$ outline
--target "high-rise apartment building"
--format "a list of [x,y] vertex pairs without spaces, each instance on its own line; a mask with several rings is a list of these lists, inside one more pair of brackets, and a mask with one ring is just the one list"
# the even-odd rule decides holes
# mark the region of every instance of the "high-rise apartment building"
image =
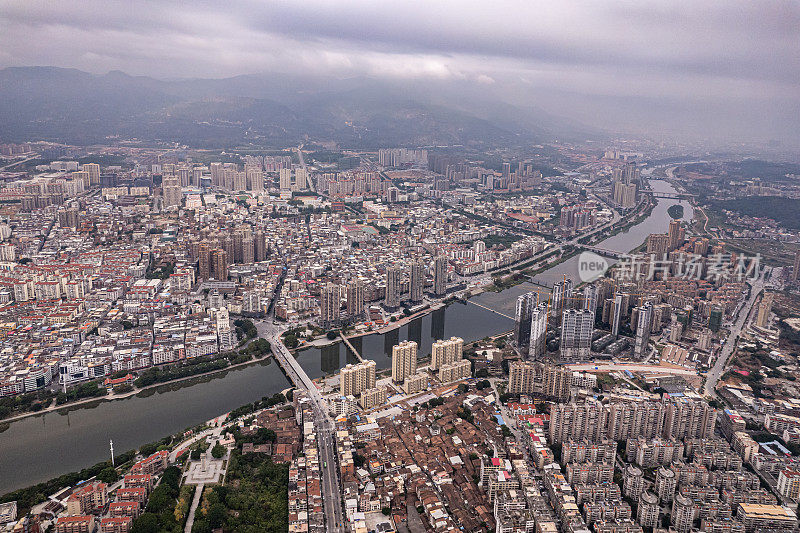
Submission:
[[668,232],[669,250],[671,251],[676,249],[682,244],[681,240],[681,225],[679,220],[673,218],[669,224]]
[[578,361],[588,359],[591,347],[591,340],[594,323],[594,313],[587,310],[566,309],[563,313],[562,318],[562,330],[559,360],[564,361]]
[[263,229],[257,229],[254,234],[254,262],[260,262],[266,260],[268,247],[266,241],[265,235]]
[[509,375],[508,392],[512,394],[530,394],[534,392],[536,373],[534,363],[523,361],[514,361],[509,364]]
[[340,391],[343,396],[357,396],[366,390],[375,388],[376,380],[376,362],[371,360],[367,360],[363,362],[355,365],[349,364],[340,370]]
[[416,261],[411,264],[410,275],[410,299],[413,303],[417,303],[423,301],[423,295],[426,278],[424,262]]
[[[634,501],[639,501],[645,486],[643,475],[643,471],[638,467],[632,464],[628,464],[623,473],[623,493]],[[656,499],[656,505],[658,502],[657,497]]]
[[252,233],[248,232],[241,238],[241,262],[245,264],[250,264],[254,263],[255,255],[255,242]]
[[292,172],[290,168],[281,168],[279,172],[279,186],[281,191],[288,191],[292,190]]
[[791,276],[792,281],[798,281],[800,278],[800,249],[795,254]]
[[394,308],[400,306],[401,292],[401,277],[402,271],[399,267],[393,266],[387,269],[386,280],[386,284],[385,305],[389,308]]
[[652,304],[649,301],[638,308],[637,323],[634,350],[634,356],[640,358],[644,358],[647,354],[652,323],[653,311]]
[[[667,398],[662,401],[648,401],[640,402],[616,401],[609,404],[603,404],[592,399],[588,399],[582,403],[556,404],[551,414],[550,434],[552,442],[585,439],[591,440],[606,439],[617,441],[641,437],[648,439],[659,437],[681,439],[685,434],[692,438],[710,435],[713,431],[716,412],[705,403],[707,410],[703,409],[704,402],[696,402],[685,399]],[[588,427],[582,422],[590,418],[596,426]]]
[[666,254],[669,249],[670,237],[668,234],[654,234],[656,233],[648,235],[646,246],[646,254],[655,254],[657,258],[661,258]]
[[411,376],[415,375],[417,370],[417,356],[418,346],[416,342],[406,340],[397,345],[393,346],[392,351],[392,378],[395,383],[400,383]]
[[320,320],[324,327],[328,327],[339,324],[340,319],[341,295],[341,288],[338,284],[328,283],[321,289],[320,298]]
[[93,163],[87,163],[82,165],[82,170],[88,173],[90,185],[100,185],[100,168],[99,164]]
[[309,183],[310,176],[305,168],[299,166],[295,171],[295,189],[300,190],[310,188],[310,181]]
[[573,372],[565,367],[551,364],[542,364],[541,393],[547,397],[562,401],[569,399],[571,393]]
[[548,318],[548,310],[547,303],[541,303],[533,309],[531,314],[529,340],[528,358],[536,360],[544,357],[546,350],[546,338]]
[[455,337],[445,340],[438,340],[433,343],[432,348],[430,369],[435,371],[445,364],[456,362],[461,360],[463,356],[463,339]]
[[538,302],[538,293],[532,291],[521,295],[517,298],[515,314],[514,341],[518,351],[522,354],[527,354],[530,342],[531,330],[531,319],[533,311]]
[[677,483],[677,477],[675,471],[665,467],[666,466],[661,466],[657,469],[655,487],[656,492],[661,502],[668,502],[673,500]]
[[222,187],[224,183],[224,165],[220,162],[212,162],[209,166],[210,171],[211,175],[211,182],[212,186],[218,187]]
[[213,266],[213,277],[219,281],[226,281],[228,277],[228,255],[226,251],[222,249],[215,249],[211,251],[211,262]]
[[181,189],[179,179],[175,176],[164,176],[162,183],[162,188],[165,207],[181,206]]
[[692,530],[695,517],[695,504],[693,500],[688,497],[684,496],[679,493],[675,495],[670,516],[670,522],[675,531],[679,533],[687,533]]
[[665,414],[663,436],[676,439],[697,438],[709,438],[713,436],[716,423],[717,414],[716,410],[705,402],[686,398],[672,398],[665,406]]
[[582,308],[590,311],[595,314],[597,311],[599,296],[599,287],[595,284],[587,284],[583,289],[583,303]]
[[203,280],[208,280],[211,276],[211,270],[212,266],[211,261],[211,251],[208,242],[200,242],[198,249],[198,270],[199,278]]
[[246,166],[245,170],[247,186],[248,190],[256,192],[263,192],[265,188],[263,171],[259,168],[250,166]]
[[555,317],[560,317],[563,310],[571,307],[571,302],[573,287],[573,283],[571,279],[567,279],[554,284],[551,295],[551,315]]
[[640,495],[637,507],[637,520],[642,527],[654,528],[658,525],[660,509],[658,502],[658,497],[654,494],[648,491],[646,491]]
[[352,321],[361,319],[364,315],[365,297],[365,290],[362,281],[357,279],[348,283],[346,293],[348,319]]
[[447,293],[448,271],[448,261],[446,257],[442,256],[437,256],[434,260],[434,294],[437,296],[442,296]]

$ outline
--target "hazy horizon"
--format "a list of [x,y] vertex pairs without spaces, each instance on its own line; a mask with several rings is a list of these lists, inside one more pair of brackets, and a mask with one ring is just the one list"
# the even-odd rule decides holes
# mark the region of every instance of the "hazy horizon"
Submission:
[[205,1],[190,6],[175,2],[89,2],[5,1],[0,16],[0,68],[40,65],[79,69],[99,76],[113,70],[162,80],[227,78],[242,75],[299,76],[314,80],[323,89],[326,79],[363,78],[403,88],[409,95],[444,90],[452,94],[479,95],[516,106],[533,107],[604,131],[752,143],[777,140],[796,145],[800,126],[800,43],[795,34],[800,22],[800,4],[786,1],[759,5],[744,1],[675,3],[574,2],[562,5],[545,2],[509,2],[498,4],[475,2],[322,2],[286,3],[231,2],[221,6]]

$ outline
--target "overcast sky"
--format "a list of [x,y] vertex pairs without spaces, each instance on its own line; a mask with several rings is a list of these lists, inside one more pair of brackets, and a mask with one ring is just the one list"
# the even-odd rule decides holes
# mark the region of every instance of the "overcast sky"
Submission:
[[222,77],[252,73],[285,72],[343,76],[365,75],[387,79],[403,78],[470,81],[519,101],[534,93],[544,102],[585,119],[594,116],[581,108],[605,102],[613,113],[619,112],[619,101],[629,99],[634,116],[654,101],[664,108],[720,107],[749,116],[749,108],[768,130],[770,121],[787,123],[781,112],[800,109],[800,2],[794,1],[674,0],[614,2],[520,1],[471,2],[467,0],[398,2],[387,0],[349,1],[235,1],[199,2],[84,0],[72,1],[0,0],[0,66],[48,65],[77,68],[99,74],[112,70],[161,78],[190,77]]

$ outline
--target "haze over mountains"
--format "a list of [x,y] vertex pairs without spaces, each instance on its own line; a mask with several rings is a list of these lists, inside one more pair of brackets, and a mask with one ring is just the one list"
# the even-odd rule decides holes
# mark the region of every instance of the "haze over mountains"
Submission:
[[79,144],[101,143],[111,136],[183,143],[198,147],[222,147],[250,143],[266,146],[281,146],[310,139],[336,141],[343,146],[368,147],[412,145],[446,145],[459,144],[485,146],[534,142],[558,138],[593,138],[599,133],[571,121],[556,117],[534,107],[524,108],[499,102],[489,91],[467,84],[410,81],[394,83],[367,78],[329,79],[282,75],[268,76],[248,75],[222,79],[160,80],[147,77],[134,77],[118,71],[99,76],[77,70],[51,67],[14,67],[0,70],[0,138],[12,141],[40,139]]

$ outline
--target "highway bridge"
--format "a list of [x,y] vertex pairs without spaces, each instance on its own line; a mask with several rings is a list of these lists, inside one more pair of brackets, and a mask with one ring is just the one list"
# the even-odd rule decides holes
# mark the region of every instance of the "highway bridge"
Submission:
[[679,193],[661,192],[646,190],[640,191],[644,194],[648,194],[654,198],[677,199],[682,200],[692,200],[696,196],[688,193]]
[[594,246],[588,245],[580,245],[580,247],[586,250],[591,251],[599,255],[616,259],[620,259],[629,255],[628,253],[614,250],[606,249]]

